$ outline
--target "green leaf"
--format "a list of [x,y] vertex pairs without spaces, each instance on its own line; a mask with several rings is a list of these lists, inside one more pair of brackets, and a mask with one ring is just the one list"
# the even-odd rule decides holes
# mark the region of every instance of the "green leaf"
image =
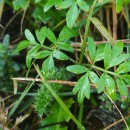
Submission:
[[73,3],[72,0],[66,0],[62,2],[58,5],[58,7],[56,8],[61,9],[65,9],[69,8],[72,4]]
[[70,43],[62,42],[58,42],[57,44],[60,49],[71,52],[74,52],[74,50],[72,46],[71,47]]
[[123,54],[111,60],[109,67],[109,68],[114,66],[118,65],[129,58],[130,58],[130,54]]
[[97,3],[95,7],[95,8],[99,8],[108,3],[113,2],[113,0],[102,0],[98,2]]
[[128,89],[126,85],[122,79],[121,78],[117,78],[117,86],[122,97],[127,97],[128,95]]
[[3,39],[3,44],[7,47],[8,47],[10,42],[10,38],[9,34],[6,34]]
[[116,91],[115,82],[112,77],[106,74],[105,78],[106,82],[106,91],[110,98],[114,101],[116,100]]
[[30,45],[30,42],[26,40],[24,40],[20,42],[17,47],[14,51],[14,53],[16,53],[26,48]]
[[126,5],[124,4],[129,4],[130,2],[130,0],[123,0],[123,4]]
[[32,33],[27,29],[25,29],[25,35],[28,40],[32,43],[36,43],[35,39]]
[[121,12],[123,4],[123,0],[116,0],[116,12],[119,13]]
[[90,18],[92,22],[95,26],[100,32],[109,42],[110,43],[115,43],[115,42],[111,35],[106,29],[103,25],[97,18],[93,17]]
[[120,55],[121,55],[121,54],[123,51],[123,43],[124,42],[121,41],[117,42],[117,43],[113,45],[112,54],[112,58],[114,58]]
[[96,48],[95,43],[93,39],[94,38],[89,37],[88,40],[88,49],[89,55],[92,61],[94,61],[96,54],[95,56],[96,52]]
[[77,74],[81,74],[87,72],[88,69],[85,67],[81,65],[70,65],[72,66],[68,66],[66,69],[71,72]]
[[[45,130],[67,130],[67,126],[65,126],[63,125],[62,127],[61,123],[58,122],[69,122],[69,121],[71,118],[71,116],[67,114],[57,102],[55,102],[55,104],[51,106],[51,114],[50,114],[45,118],[42,120],[42,126],[49,126],[45,128],[42,129]],[[64,101],[67,107],[70,108],[71,106],[74,102],[75,101],[71,98],[66,101]],[[55,125],[49,125],[51,124],[55,124]],[[54,123],[58,123],[56,124]]]
[[63,0],[55,0],[55,7],[57,10],[57,7],[61,4]]
[[37,59],[41,59],[46,57],[50,55],[52,52],[47,50],[43,50],[41,51],[40,51],[34,54],[33,57],[33,58]]
[[47,12],[52,6],[56,5],[56,6],[60,4],[62,1],[60,0],[47,0],[47,1],[44,6],[44,12]]
[[96,61],[94,62],[99,61],[104,59],[104,53],[105,45],[104,44],[100,44],[97,46],[97,50],[95,56],[96,54],[96,56],[94,61]]
[[39,50],[41,46],[39,45],[35,45],[37,46],[32,47],[28,52],[26,56],[26,65],[29,69],[30,68],[32,59],[34,54]]
[[53,52],[53,55],[56,59],[61,60],[68,60],[69,58],[67,55],[60,51],[56,50]]
[[111,58],[111,45],[110,44],[106,44],[105,46],[104,55],[104,63],[105,69],[109,69],[108,68],[110,64]]
[[45,4],[44,8],[44,12],[46,12],[55,4],[55,0],[47,0],[47,2]]
[[95,84],[98,84],[99,80],[99,79],[98,75],[94,72],[93,71],[89,71],[88,74],[90,81]]
[[42,0],[35,0],[35,3],[37,3],[41,1]]
[[66,15],[66,19],[67,25],[70,29],[71,28],[73,27],[75,23],[79,13],[78,8],[76,4],[73,4],[70,8]]
[[78,35],[78,31],[77,33],[78,30],[75,28],[73,28],[71,29],[66,26],[64,26],[64,27],[60,33],[58,39],[58,41],[63,41],[71,39],[70,38]]
[[128,62],[125,62],[119,65],[119,66],[115,72],[118,74],[125,73],[129,72],[130,70],[130,61],[126,61]]
[[56,38],[53,32],[51,32],[53,31],[47,28],[45,26],[42,31],[44,35],[45,33],[45,35],[51,42],[55,43],[56,42]]
[[89,99],[90,97],[90,83],[88,78],[88,74],[84,74],[77,82],[73,90],[73,92],[75,95],[78,91],[78,102],[81,103],[83,102],[84,98],[85,97]]
[[14,10],[19,10],[21,7],[19,0],[14,0],[13,3]]
[[128,84],[130,84],[130,75],[128,74],[124,74],[126,75],[122,75],[124,81]]
[[35,32],[36,36],[38,40],[41,44],[43,44],[46,37],[44,33],[44,27],[43,27],[39,30],[41,31],[37,30]]
[[105,73],[103,73],[100,77],[99,81],[98,82],[98,93],[100,93],[104,90],[106,82],[105,77]]
[[43,62],[42,67],[42,71],[46,72],[50,70],[51,72],[54,68],[54,63],[53,56],[51,55]]
[[77,0],[77,3],[80,8],[84,11],[89,11],[90,7],[89,9],[89,4],[83,0]]

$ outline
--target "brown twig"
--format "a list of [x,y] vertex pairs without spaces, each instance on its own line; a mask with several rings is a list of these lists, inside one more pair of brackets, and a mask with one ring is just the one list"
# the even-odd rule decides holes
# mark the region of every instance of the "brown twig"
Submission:
[[[49,83],[55,83],[64,85],[75,86],[77,82],[71,81],[57,80],[48,80]],[[20,77],[18,78],[11,78],[12,80],[23,81],[31,81],[42,82],[42,79],[38,78],[34,79],[36,78],[28,78]],[[90,85],[94,88],[98,87],[96,86],[98,85],[92,84]]]
[[[126,44],[130,44],[130,39],[122,39],[120,40],[116,40],[116,42],[121,41]],[[95,41],[96,45],[103,44],[105,44],[109,42],[107,41]],[[82,44],[80,43],[75,43],[71,45],[74,47],[81,47]],[[87,41],[86,44],[88,45]]]
[[18,16],[19,12],[17,12],[7,23],[4,28],[3,32],[1,34],[0,38],[2,38],[3,37],[5,32],[8,27],[17,16]]
[[13,41],[10,43],[15,43],[21,39],[23,31],[23,24],[26,12],[29,4],[30,0],[28,0],[28,2],[24,10],[23,9],[23,14],[21,19],[20,28],[20,34],[18,38],[17,38]]

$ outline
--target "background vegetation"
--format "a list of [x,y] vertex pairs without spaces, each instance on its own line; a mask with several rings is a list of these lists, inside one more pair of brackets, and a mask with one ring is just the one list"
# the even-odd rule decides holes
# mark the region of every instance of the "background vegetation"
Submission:
[[129,0],[11,0],[0,0],[0,129],[5,130],[15,130],[19,129],[24,130],[76,130],[74,129],[87,130],[123,130],[130,129],[130,96],[129,92],[130,80],[130,63],[129,59],[130,57],[129,50],[130,52],[129,42],[130,32]]

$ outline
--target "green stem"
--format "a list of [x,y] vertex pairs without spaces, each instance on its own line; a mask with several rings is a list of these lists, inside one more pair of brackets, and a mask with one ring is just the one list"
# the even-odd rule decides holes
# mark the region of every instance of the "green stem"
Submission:
[[59,22],[56,26],[54,26],[53,30],[52,28],[53,31],[60,26],[65,22],[65,19],[63,19],[63,20]]
[[82,102],[80,105],[80,109],[79,113],[78,120],[81,124],[83,116],[83,111],[84,105]]
[[85,32],[83,41],[81,49],[80,58],[79,62],[82,63],[85,50],[86,46],[86,42],[88,37],[90,22],[90,19],[92,16],[94,8],[97,2],[97,0],[94,0],[94,1],[91,7],[88,17],[87,22],[85,28]]
[[[87,21],[85,28],[85,32],[83,41],[81,49],[80,57],[79,62],[81,64],[83,60],[85,50],[86,46],[86,42],[88,37],[90,22],[90,17],[92,17],[92,14],[97,1],[98,0],[94,0],[94,1],[89,12],[88,18]],[[78,119],[80,123],[82,122],[83,114],[83,106],[84,108],[83,102],[80,107],[79,115]]]
[[85,130],[83,126],[81,124],[75,117],[68,108],[59,96],[47,82],[44,78],[39,69],[39,67],[34,65],[35,68],[37,72],[42,80],[42,84],[44,84],[49,91],[50,91],[52,95],[57,101],[64,110],[71,118],[76,124],[80,130]]
[[91,66],[91,67],[101,71],[109,74],[114,76],[122,78],[121,77],[121,76],[113,72],[105,70],[105,69],[98,67],[94,65]]
[[44,45],[40,45],[45,49],[53,51],[54,49],[51,48]]

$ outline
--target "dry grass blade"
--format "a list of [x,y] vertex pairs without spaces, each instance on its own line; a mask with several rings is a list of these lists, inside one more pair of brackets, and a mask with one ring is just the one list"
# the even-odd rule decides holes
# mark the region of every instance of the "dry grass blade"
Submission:
[[113,44],[115,43],[115,41],[112,37],[111,35],[103,25],[97,18],[93,17],[90,18],[90,19],[95,26],[100,32],[108,41],[109,42]]
[[1,19],[4,6],[4,0],[1,0],[0,3],[0,21],[1,23]]
[[26,114],[26,115],[18,117],[17,117],[14,125],[12,129],[18,128],[16,127],[21,123],[28,117],[29,117],[29,114]]
[[14,94],[17,94],[17,90],[18,86],[17,83],[18,85],[17,80],[13,80],[14,88]]

